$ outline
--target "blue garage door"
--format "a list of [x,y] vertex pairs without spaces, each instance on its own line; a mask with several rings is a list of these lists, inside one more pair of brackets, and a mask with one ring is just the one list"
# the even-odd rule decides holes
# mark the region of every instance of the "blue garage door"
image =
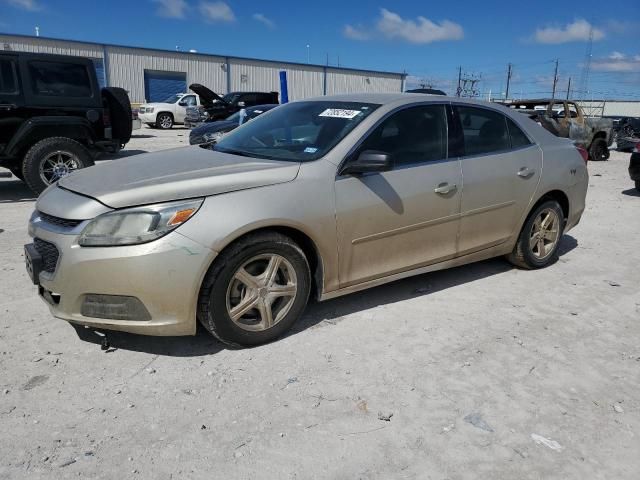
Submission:
[[187,91],[186,80],[186,73],[157,71],[145,70],[144,74],[145,90],[145,97],[148,102],[161,102],[178,93],[184,93]]

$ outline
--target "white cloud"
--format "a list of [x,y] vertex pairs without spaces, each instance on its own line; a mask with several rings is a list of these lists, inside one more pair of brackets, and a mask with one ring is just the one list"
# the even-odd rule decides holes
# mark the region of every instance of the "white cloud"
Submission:
[[355,40],[362,41],[370,39],[370,35],[360,24],[359,26],[345,25],[343,31],[344,36],[350,39]]
[[158,4],[157,14],[163,17],[172,18],[184,18],[188,6],[184,0],[153,0],[153,2]]
[[418,16],[416,20],[404,19],[399,15],[381,7],[379,17],[374,27],[367,29],[361,26],[344,25],[343,35],[348,38],[356,40],[368,40],[380,34],[389,39],[397,39],[416,44],[426,44],[438,41],[453,40],[461,40],[464,36],[463,28],[458,24],[448,20],[444,20],[439,23],[430,20],[422,16]]
[[640,55],[629,56],[620,52],[615,51],[605,58],[597,58],[592,61],[591,65],[592,69],[597,71],[626,73],[627,72],[640,72]]
[[403,19],[397,14],[388,10],[383,8],[381,11],[381,17],[378,21],[377,26],[378,31],[387,37],[392,39],[397,38],[413,43],[420,44],[425,44],[437,41],[452,40],[458,40],[463,38],[464,34],[461,26],[448,20],[443,20],[439,24],[421,16],[417,17],[417,21]]
[[232,10],[228,4],[222,1],[210,2],[202,1],[199,6],[200,13],[204,16],[206,21],[213,22],[231,22],[235,21],[235,16]]
[[19,8],[30,11],[38,11],[42,9],[42,6],[35,0],[5,0],[9,5],[14,7]]
[[269,28],[274,30],[275,26],[275,25],[274,21],[265,16],[264,14],[260,13],[256,13],[252,15],[253,19],[263,24]]
[[578,19],[573,22],[562,26],[549,26],[537,29],[534,34],[534,40],[539,43],[548,44],[558,44],[572,42],[584,42],[589,40],[590,32],[593,31],[593,40],[596,41],[603,39],[605,35],[604,31],[594,26],[584,19]]

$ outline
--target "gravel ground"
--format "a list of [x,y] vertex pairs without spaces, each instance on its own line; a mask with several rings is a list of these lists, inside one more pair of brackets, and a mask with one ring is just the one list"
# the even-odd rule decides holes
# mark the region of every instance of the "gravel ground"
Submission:
[[[93,478],[374,479],[637,479],[640,471],[640,306],[639,199],[626,172],[629,154],[613,152],[610,162],[589,163],[591,177],[587,209],[579,226],[563,237],[560,261],[543,271],[519,271],[500,259],[416,277],[309,307],[303,320],[291,335],[270,345],[244,350],[227,349],[202,332],[197,337],[157,338],[110,334],[111,350],[101,351],[98,337],[79,338],[72,326],[51,316],[24,272],[22,246],[28,239],[26,225],[34,200],[20,181],[0,179],[0,478]],[[142,129],[122,154],[187,144],[187,130],[161,131]]]

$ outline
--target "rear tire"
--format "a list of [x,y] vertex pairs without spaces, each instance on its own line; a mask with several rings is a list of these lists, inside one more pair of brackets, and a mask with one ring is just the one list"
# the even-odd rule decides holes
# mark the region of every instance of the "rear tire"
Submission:
[[610,153],[605,139],[601,138],[596,138],[592,143],[589,149],[589,156],[591,160],[596,161],[605,161],[609,159]]
[[93,166],[94,162],[90,151],[77,141],[63,137],[52,137],[41,140],[31,147],[24,158],[22,169],[24,180],[31,190],[38,195],[50,185],[69,173],[75,170]]
[[[250,234],[225,249],[212,264],[201,286],[198,303],[198,319],[207,330],[222,342],[232,346],[253,346],[273,341],[288,331],[304,311],[309,296],[311,281],[309,265],[301,248],[290,237],[274,232]],[[274,266],[272,275],[267,274],[273,261]],[[265,305],[270,314],[265,315]]]
[[173,116],[169,113],[160,113],[157,115],[156,122],[156,127],[160,129],[170,129],[173,127],[174,121]]
[[[555,262],[558,256],[557,252],[564,229],[565,223],[563,210],[556,200],[548,200],[541,204],[532,211],[525,222],[513,251],[506,258],[515,266],[525,269],[536,269],[543,268]],[[545,220],[547,213],[550,217],[545,225]]]

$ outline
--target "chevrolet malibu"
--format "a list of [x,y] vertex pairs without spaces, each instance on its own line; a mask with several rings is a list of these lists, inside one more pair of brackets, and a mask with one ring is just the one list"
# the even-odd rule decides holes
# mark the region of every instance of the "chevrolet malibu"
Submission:
[[212,147],[195,146],[142,155],[120,162],[110,162],[70,174],[46,190],[38,200],[28,228],[34,242],[25,246],[27,271],[55,317],[99,330],[117,330],[150,335],[194,335],[198,321],[218,339],[233,345],[257,345],[282,336],[301,316],[310,298],[325,300],[406,277],[503,255],[520,268],[533,269],[547,266],[556,259],[561,236],[578,223],[583,212],[588,179],[584,152],[565,139],[557,138],[520,113],[494,104],[416,94],[366,94],[324,97],[286,104],[236,129]]

